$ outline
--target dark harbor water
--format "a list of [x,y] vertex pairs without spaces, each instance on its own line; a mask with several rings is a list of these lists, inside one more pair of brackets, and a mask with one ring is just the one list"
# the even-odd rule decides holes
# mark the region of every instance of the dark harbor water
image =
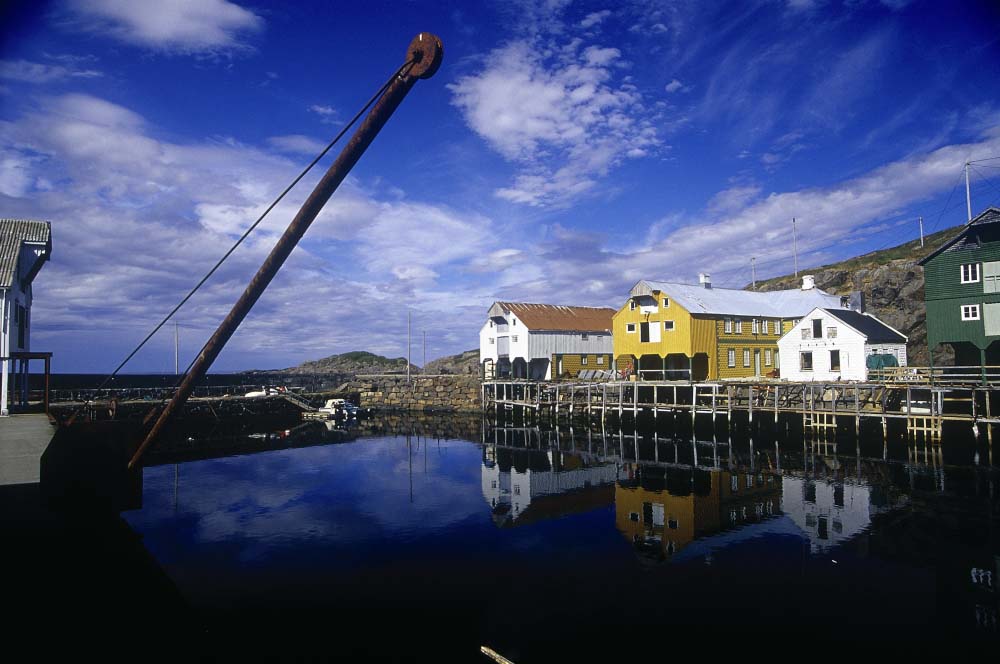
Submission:
[[940,458],[933,449],[904,441],[820,442],[664,435],[493,427],[463,421],[461,437],[366,433],[352,440],[145,468],[142,507],[123,516],[176,586],[215,645],[232,639],[243,647],[305,648],[375,657],[479,660],[478,646],[486,644],[518,663],[607,656],[661,656],[670,643],[746,638],[817,644],[835,639],[996,639],[998,632],[998,475],[986,445],[958,441]]

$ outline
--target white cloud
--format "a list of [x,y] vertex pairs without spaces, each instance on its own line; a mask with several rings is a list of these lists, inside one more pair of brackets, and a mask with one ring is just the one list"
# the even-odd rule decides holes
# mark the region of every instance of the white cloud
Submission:
[[128,43],[164,50],[196,53],[231,50],[246,47],[240,40],[244,34],[261,30],[264,21],[251,11],[225,0],[70,0],[70,9],[84,28],[105,34]]
[[315,104],[310,106],[308,110],[320,117],[320,121],[326,124],[331,124],[339,122],[339,114],[336,109],[328,105],[323,105]]
[[669,93],[674,93],[683,88],[683,84],[677,79],[675,77],[672,81],[665,86],[665,91]]
[[508,200],[535,206],[560,205],[592,189],[597,180],[625,158],[643,156],[660,145],[652,119],[643,106],[640,93],[626,81],[616,81],[617,67],[622,64],[620,50],[591,45],[584,48],[578,38],[558,47],[518,40],[493,51],[486,59],[487,66],[478,74],[462,76],[448,88],[453,92],[453,104],[461,110],[468,125],[504,157],[517,164],[520,170],[511,186],[499,189],[497,195]]
[[0,79],[37,84],[41,84],[70,79],[100,78],[103,74],[99,71],[91,69],[79,69],[57,65],[37,63],[24,60],[13,61],[5,60],[0,62]]
[[579,24],[584,29],[590,28],[600,24],[611,15],[611,10],[601,10],[603,11],[593,12],[587,15]]
[[299,134],[276,136],[267,139],[267,143],[274,148],[280,151],[289,153],[314,155],[318,154],[326,147],[326,143],[304,135]]

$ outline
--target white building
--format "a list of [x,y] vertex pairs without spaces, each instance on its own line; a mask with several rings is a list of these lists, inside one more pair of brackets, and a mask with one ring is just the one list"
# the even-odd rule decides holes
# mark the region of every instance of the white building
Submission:
[[602,308],[507,302],[494,302],[488,312],[488,318],[480,332],[480,362],[485,378],[513,377],[547,380],[565,375],[576,376],[580,370],[611,370],[613,348],[611,328],[614,309]]
[[0,416],[9,415],[9,392],[16,360],[20,362],[25,380],[30,340],[32,293],[32,281],[51,254],[51,228],[49,222],[22,220],[0,219],[0,369]]
[[870,355],[891,355],[899,366],[907,366],[906,345],[907,337],[869,314],[843,309],[815,308],[778,340],[782,379],[794,381],[866,380],[868,376],[867,362]]

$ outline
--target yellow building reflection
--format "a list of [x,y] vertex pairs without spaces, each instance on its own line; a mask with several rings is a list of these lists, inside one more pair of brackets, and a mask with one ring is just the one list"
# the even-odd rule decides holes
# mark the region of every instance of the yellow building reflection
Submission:
[[616,524],[618,529],[648,562],[665,561],[694,541],[724,531],[763,521],[781,513],[782,482],[780,475],[769,470],[736,470],[660,467],[627,463],[623,471],[627,478],[618,480],[615,487]]

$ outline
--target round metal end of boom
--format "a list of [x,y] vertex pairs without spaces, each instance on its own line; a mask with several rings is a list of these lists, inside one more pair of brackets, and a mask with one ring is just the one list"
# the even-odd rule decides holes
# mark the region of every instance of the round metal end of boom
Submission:
[[440,66],[443,56],[443,46],[441,40],[436,36],[430,33],[425,32],[417,35],[409,45],[406,58],[414,62],[407,75],[425,79],[434,75]]

